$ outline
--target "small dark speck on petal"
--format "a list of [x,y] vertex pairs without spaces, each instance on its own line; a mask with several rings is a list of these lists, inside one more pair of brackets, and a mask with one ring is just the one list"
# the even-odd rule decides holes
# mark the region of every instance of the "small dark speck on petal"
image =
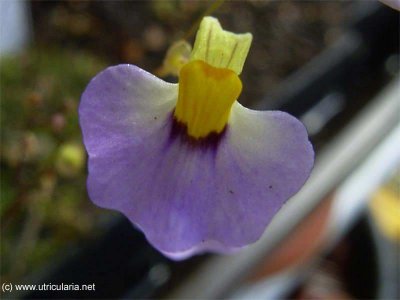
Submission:
[[272,185],[269,185],[269,189],[272,189]]
[[233,194],[235,193],[231,190],[229,190],[229,193]]
[[157,117],[155,115],[154,120],[157,120]]

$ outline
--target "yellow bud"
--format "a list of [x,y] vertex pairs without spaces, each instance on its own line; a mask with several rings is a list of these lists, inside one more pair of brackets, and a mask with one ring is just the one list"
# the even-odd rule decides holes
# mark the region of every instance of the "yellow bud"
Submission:
[[66,177],[72,177],[78,174],[81,170],[84,164],[85,160],[85,153],[83,148],[81,144],[73,143],[67,143],[69,144],[64,144],[59,148],[56,159],[56,168],[58,172],[62,175]]

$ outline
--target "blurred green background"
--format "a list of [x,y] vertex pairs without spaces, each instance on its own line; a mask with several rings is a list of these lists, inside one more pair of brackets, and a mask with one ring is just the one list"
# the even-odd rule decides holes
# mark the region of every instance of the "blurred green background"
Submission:
[[81,140],[77,112],[79,96],[90,78],[106,65],[90,55],[59,49],[42,48],[37,47],[19,56],[3,58],[1,64],[1,129],[2,133],[1,162],[1,204],[0,208],[2,233],[1,253],[2,257],[2,274],[14,278],[26,273],[56,253],[61,247],[89,235],[93,228],[98,211],[87,201],[85,185],[85,153]]

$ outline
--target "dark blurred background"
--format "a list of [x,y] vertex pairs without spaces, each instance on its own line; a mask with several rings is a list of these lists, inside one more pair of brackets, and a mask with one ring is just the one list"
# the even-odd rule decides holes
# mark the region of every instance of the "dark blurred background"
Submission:
[[[302,120],[308,129],[318,156],[331,148],[334,141],[378,96],[392,80],[398,80],[399,63],[398,12],[372,1],[86,1],[0,1],[1,190],[1,283],[96,283],[96,292],[27,292],[12,295],[16,297],[38,298],[55,297],[116,298],[121,297],[153,298],[192,294],[172,291],[183,289],[191,273],[195,278],[203,266],[213,264],[214,256],[204,255],[179,263],[170,261],[154,251],[140,234],[119,214],[97,208],[88,200],[86,192],[86,155],[82,144],[77,114],[80,95],[91,78],[107,66],[122,63],[135,64],[150,72],[158,74],[168,49],[176,40],[185,39],[192,44],[197,23],[205,13],[217,17],[225,29],[235,32],[251,32],[254,40],[242,74],[244,89],[239,101],[247,107],[288,111]],[[343,237],[328,249],[320,250],[323,242],[306,259],[296,252],[292,256],[301,258],[302,264],[315,267],[307,277],[281,292],[280,297],[307,298],[317,295],[323,298],[378,298],[379,282],[379,260],[373,237],[377,232],[382,244],[388,243],[397,249],[399,241],[371,229],[371,213],[351,216],[355,223],[342,232]],[[200,296],[252,298],[259,297],[267,299],[269,294],[252,294],[259,282],[269,279],[300,262],[290,260],[283,267],[261,270],[249,266],[243,276],[208,294],[193,293]],[[308,212],[298,216],[298,223],[291,232],[314,214],[325,220],[329,219],[329,209],[325,212],[319,205],[333,202],[335,191],[379,143],[395,125],[375,134],[380,137],[359,145],[360,149],[369,149],[357,163],[331,183],[328,189],[310,205]],[[398,177],[390,167],[385,172],[385,181],[389,181],[400,209],[398,194]],[[305,253],[312,243],[307,240],[288,247]],[[283,245],[290,232],[284,232],[271,249]],[[363,284],[353,278],[366,273],[370,274]],[[398,280],[398,261],[396,271],[389,280]],[[164,79],[175,82],[177,78],[170,75]],[[363,257],[372,264],[367,269]],[[322,296],[314,291],[328,291]],[[319,257],[321,263],[315,264],[315,257]],[[354,263],[353,257],[357,257],[361,263]]]

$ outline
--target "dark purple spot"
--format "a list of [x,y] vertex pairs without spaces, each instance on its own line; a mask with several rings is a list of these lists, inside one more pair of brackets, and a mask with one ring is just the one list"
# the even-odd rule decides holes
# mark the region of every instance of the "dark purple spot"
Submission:
[[188,135],[187,130],[187,125],[183,123],[178,121],[174,118],[172,113],[171,115],[172,123],[169,140],[169,143],[177,140],[182,143],[192,148],[195,148],[203,150],[210,150],[216,152],[219,144],[226,132],[227,127],[225,126],[224,130],[220,133],[212,132],[205,137],[201,138],[194,138]]

